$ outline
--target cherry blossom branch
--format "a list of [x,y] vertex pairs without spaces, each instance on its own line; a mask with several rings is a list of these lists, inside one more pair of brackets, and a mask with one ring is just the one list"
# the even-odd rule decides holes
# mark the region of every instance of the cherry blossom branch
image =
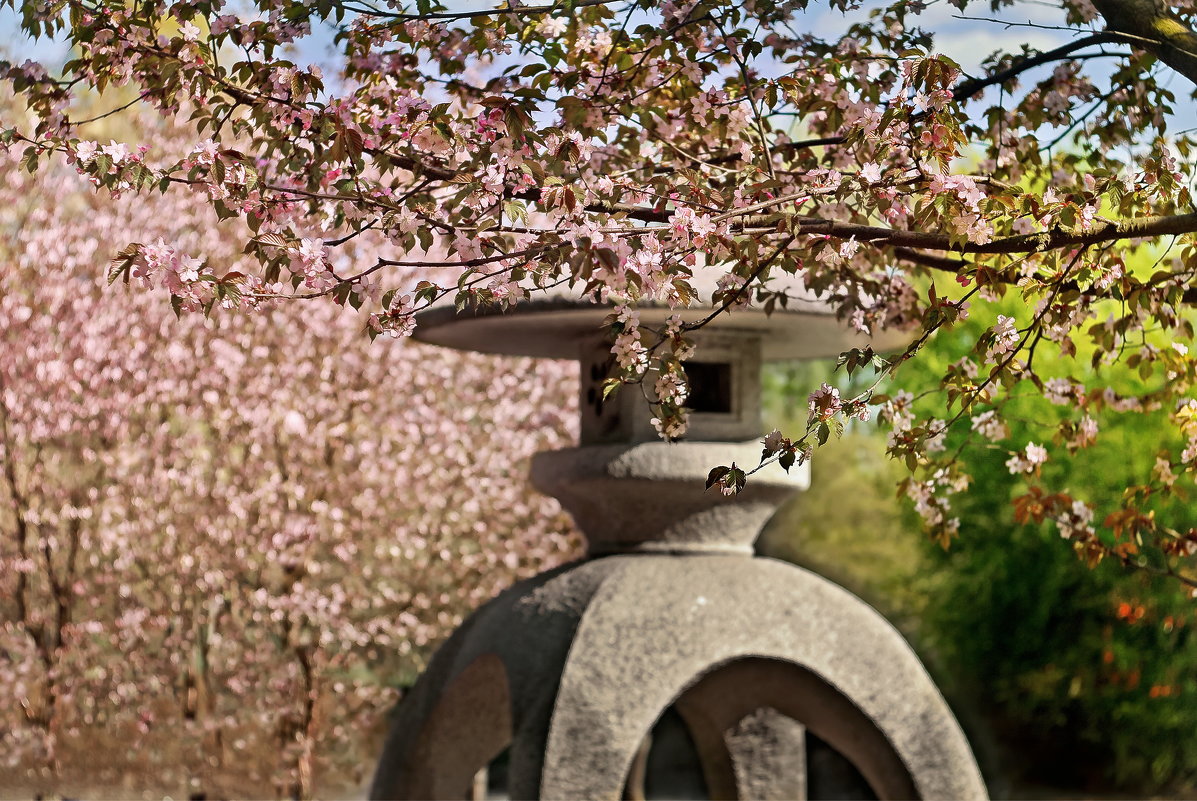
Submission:
[[[989,87],[1002,84],[1036,67],[1060,60],[1080,49],[1097,44],[1117,42],[1130,43],[1139,40],[1111,31],[1106,31],[1083,37],[1061,46],[1020,60],[1003,70],[984,77],[965,79],[952,90],[952,98],[959,103],[970,99]],[[794,152],[815,147],[824,147],[845,144],[847,136],[829,136],[790,142],[780,147],[787,152]],[[739,154],[729,154],[711,159],[710,163],[718,164],[736,161],[742,158]],[[923,114],[913,116],[912,121],[920,119]]]
[[[925,253],[905,247],[895,247],[890,251],[899,258],[944,272],[958,275],[975,265],[970,262]],[[1183,292],[1180,302],[1185,305],[1197,305],[1197,287],[1190,287]],[[1068,282],[1061,288],[1065,291],[1079,290],[1080,286],[1074,282]],[[1017,283],[1017,279],[1004,277],[999,275],[997,280],[1010,285]]]
[[1086,231],[1057,225],[1043,232],[1004,237],[985,242],[960,242],[947,235],[920,231],[901,231],[881,227],[822,220],[802,221],[801,233],[822,233],[843,238],[855,237],[858,241],[917,249],[938,250],[965,253],[991,254],[1039,252],[1075,246],[1083,246],[1112,241],[1197,232],[1197,213],[1149,217],[1117,221],[1100,220]]
[[519,251],[465,260],[450,261],[406,260],[377,259],[374,265],[357,274],[338,279],[334,285],[326,289],[307,293],[280,295],[275,293],[247,292],[241,293],[246,297],[261,299],[272,299],[301,300],[318,298],[334,294],[342,285],[355,283],[387,267],[445,268],[452,267],[472,268],[545,252],[552,249],[563,247],[559,242],[534,247]]
[[1033,332],[1042,337],[1042,321],[1050,310],[1052,301],[1059,295],[1065,282],[1072,270],[1081,259],[1084,253],[1083,249],[1077,251],[1059,279],[1055,284],[1051,293],[1043,307],[1028,327],[1022,338],[1001,363],[997,364],[982,383],[970,392],[972,400],[967,403],[962,401],[960,409],[944,426],[944,430],[949,429],[971,410],[973,402],[980,397],[984,391],[1006,368],[1021,351],[1031,337]]
[[701,319],[683,326],[683,330],[690,331],[702,328],[741,300],[746,292],[750,290],[754,281],[782,254],[797,237],[797,234],[790,234],[767,258],[758,263],[751,274],[740,287],[728,295],[722,303]]
[[371,8],[368,14],[400,21],[418,21],[439,20],[456,21],[494,16],[550,14],[566,10],[566,5],[570,10],[610,4],[614,0],[575,0],[570,3],[559,2],[535,6],[524,6],[514,2],[509,4],[506,8],[495,8],[466,11],[450,11],[409,14],[389,12]]
[[96,122],[110,117],[133,107],[144,100],[149,96],[149,92],[142,92],[129,101],[100,114],[81,120],[71,120],[71,126],[80,126]]
[[981,78],[970,78],[957,85],[952,91],[953,99],[959,102],[969,99],[983,91],[988,87],[1004,83],[1033,68],[1059,60],[1076,51],[1092,45],[1119,41],[1123,41],[1112,32],[1106,31],[1081,37],[1058,47],[1017,61],[1009,67]]
[[[940,319],[930,326],[924,329],[921,335],[900,354],[890,359],[879,369],[873,383],[854,396],[846,405],[856,406],[868,404],[876,390],[885,379],[893,374],[900,365],[914,356],[923,346],[934,332],[944,325],[944,319]],[[830,421],[815,417],[809,417],[804,433],[787,448],[780,449],[768,455],[763,455],[757,466],[745,472],[745,476],[750,476],[775,462],[779,462],[787,451],[792,452],[802,443]],[[956,305],[961,306],[978,291],[979,287],[973,287]],[[946,425],[935,434],[939,434],[948,429]]]
[[745,97],[749,104],[760,139],[762,152],[767,170],[771,177],[776,178],[773,155],[765,127],[762,113],[754,96],[754,85],[750,78],[748,67],[740,55],[737,47],[731,42],[721,20],[714,18],[714,23],[721,33],[728,53],[737,65],[743,82]]

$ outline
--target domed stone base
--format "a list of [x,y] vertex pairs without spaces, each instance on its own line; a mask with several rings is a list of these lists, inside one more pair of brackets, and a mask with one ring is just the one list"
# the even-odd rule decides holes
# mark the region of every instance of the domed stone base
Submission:
[[516,585],[479,610],[448,640],[397,709],[370,795],[374,798],[467,798],[477,772],[507,749],[509,797],[619,799],[643,770],[643,745],[654,725],[671,706],[683,719],[712,798],[792,798],[805,794],[807,768],[799,746],[807,729],[850,761],[878,798],[986,798],[985,788],[965,737],[937,689],[900,634],[867,604],[814,573],[774,560],[737,555],[632,555],[611,556],[565,566]]

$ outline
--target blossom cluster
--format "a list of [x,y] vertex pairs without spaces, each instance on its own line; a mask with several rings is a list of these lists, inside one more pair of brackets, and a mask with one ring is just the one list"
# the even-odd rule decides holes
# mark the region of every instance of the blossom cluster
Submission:
[[1006,467],[1012,474],[1037,472],[1042,464],[1047,461],[1048,455],[1045,448],[1032,442],[1026,445],[1023,451],[1014,453],[1006,462]]
[[612,346],[611,351],[620,369],[630,376],[639,377],[648,368],[649,354],[642,341],[639,312],[626,306],[621,306],[616,309],[616,322],[620,329]]

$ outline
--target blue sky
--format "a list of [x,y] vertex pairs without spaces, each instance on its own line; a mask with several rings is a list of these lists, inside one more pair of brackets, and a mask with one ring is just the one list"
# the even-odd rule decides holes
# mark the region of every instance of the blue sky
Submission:
[[[959,62],[967,69],[976,67],[983,56],[1002,46],[1016,46],[1023,41],[1037,48],[1051,47],[1067,39],[1067,34],[1057,31],[1021,28],[1003,29],[1002,25],[956,19],[957,10],[942,0],[936,0],[921,16],[923,26],[936,32],[938,49]],[[34,58],[48,64],[60,63],[67,57],[67,49],[64,42],[45,40],[34,43],[19,30],[17,13],[11,7],[0,8],[0,42],[8,57],[17,59]],[[862,9],[847,16],[815,2],[802,19],[809,28],[819,34],[834,35],[852,22],[865,17],[868,10],[877,4],[866,3]],[[1053,25],[1061,20],[1059,9],[1032,2],[1023,2],[1003,14],[1003,20]],[[323,61],[331,45],[331,31],[318,29],[312,38],[303,44],[301,55],[307,55]]]
[[[937,50],[957,61],[968,73],[976,73],[982,60],[996,49],[1016,50],[1023,42],[1037,49],[1049,49],[1073,37],[1069,32],[1029,26],[1062,25],[1062,10],[1057,4],[1030,0],[1020,0],[1000,12],[1001,24],[960,18],[963,13],[943,0],[933,0],[919,18],[922,27],[935,33]],[[17,12],[5,7],[0,9],[0,54],[16,61],[33,58],[52,68],[65,60],[69,54],[64,42],[51,40],[31,41],[19,30]],[[866,2],[861,9],[845,15],[816,1],[798,23],[818,35],[835,36],[853,22],[866,17],[869,10],[879,4]],[[319,64],[327,75],[335,74],[336,55],[332,47],[332,28],[322,28],[299,44],[293,58],[300,64]],[[1197,127],[1197,106],[1186,98],[1193,89],[1181,76],[1173,76],[1172,87],[1178,98],[1178,112],[1170,128],[1174,131]],[[967,12],[970,16],[995,17],[987,8],[988,4],[973,3]],[[1102,77],[1102,61],[1089,63],[1100,86]],[[478,1],[459,0],[450,7],[477,7]]]

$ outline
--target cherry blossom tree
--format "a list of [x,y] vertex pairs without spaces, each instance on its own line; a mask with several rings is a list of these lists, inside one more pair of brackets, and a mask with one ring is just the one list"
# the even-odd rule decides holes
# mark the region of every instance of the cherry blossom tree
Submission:
[[[303,299],[360,306],[371,334],[410,335],[415,311],[448,296],[461,306],[512,303],[563,283],[623,309],[612,316],[613,384],[646,381],[664,437],[684,435],[689,322],[653,332],[639,325],[636,304],[692,305],[699,276],[719,285],[710,302],[726,313],[747,303],[784,307],[795,278],[861,332],[907,326],[912,344],[895,355],[854,348],[840,356],[847,371],[873,377],[851,396],[829,386],[812,395],[806,429],[769,436],[762,460],[791,464],[873,406],[892,431],[890,454],[910,466],[909,493],[934,536],[950,541],[959,526],[949,502],[970,480],[945,444],[951,431],[967,431],[966,447],[997,447],[1029,484],[1022,503],[1028,519],[1053,520],[1089,561],[1110,557],[1192,583],[1197,530],[1153,514],[1197,462],[1197,405],[1189,305],[1194,299],[1193,134],[1172,124],[1197,75],[1193,4],[1143,0],[1063,0],[1051,21],[1022,24],[1014,2],[951,4],[983,32],[1053,30],[1054,47],[1013,46],[986,56],[968,74],[942,52],[932,20],[944,4],[898,0],[862,10],[846,0],[828,3],[846,16],[808,26],[817,9],[802,0],[563,0],[541,4],[262,0],[232,6],[218,0],[129,4],[104,0],[10,1],[30,36],[59,36],[74,48],[66,65],[11,64],[5,73],[36,119],[5,125],[0,137],[31,171],[61,153],[97,186],[135,205],[188,193],[205,197],[220,218],[243,225],[248,258],[233,263],[198,246],[179,259],[177,242],[131,242],[113,263],[114,276],[167,287],[180,311]],[[1040,467],[1099,438],[1102,414],[1166,409],[1179,441],[1162,442],[1156,470],[1129,488],[1122,508],[1094,510],[1078,488],[1046,486]],[[914,414],[908,398],[880,395],[883,381],[964,315],[1007,302],[999,319],[941,379],[939,415]],[[136,140],[104,142],[79,100],[99,92],[116,108],[135,103],[189,121],[190,154],[175,159]],[[1047,442],[1006,443],[1002,415],[1012,395],[1032,390],[1076,410]],[[331,38],[340,54],[330,73],[295,60],[304,46]],[[1114,362],[1135,366],[1143,381],[1118,391],[1104,384],[1103,369]],[[377,231],[390,242],[369,260],[342,258],[358,238]],[[712,471],[712,482],[734,493],[753,470],[732,464]],[[1069,369],[1053,376],[1036,367],[1035,354],[1050,347],[1072,358]],[[408,267],[442,271],[412,280]]]
[[[353,310],[263,301],[253,314],[172,314],[168,292],[109,283],[97,266],[133,237],[145,242],[142,269],[179,294],[201,269],[194,252],[248,275],[252,261],[236,236],[221,237],[205,197],[172,192],[149,203],[127,203],[97,193],[59,158],[31,176],[18,168],[19,153],[0,155],[0,592],[0,785],[36,792],[94,791],[95,783],[131,791],[309,797],[315,786],[359,786],[400,680],[413,678],[427,654],[468,612],[514,580],[562,559],[577,546],[556,504],[525,486],[523,459],[536,450],[568,444],[572,436],[573,371],[568,364],[488,360],[405,342],[368,342]],[[175,129],[141,119],[138,130],[156,152],[169,152],[185,141]],[[344,254],[372,261],[378,245],[362,235]]]

